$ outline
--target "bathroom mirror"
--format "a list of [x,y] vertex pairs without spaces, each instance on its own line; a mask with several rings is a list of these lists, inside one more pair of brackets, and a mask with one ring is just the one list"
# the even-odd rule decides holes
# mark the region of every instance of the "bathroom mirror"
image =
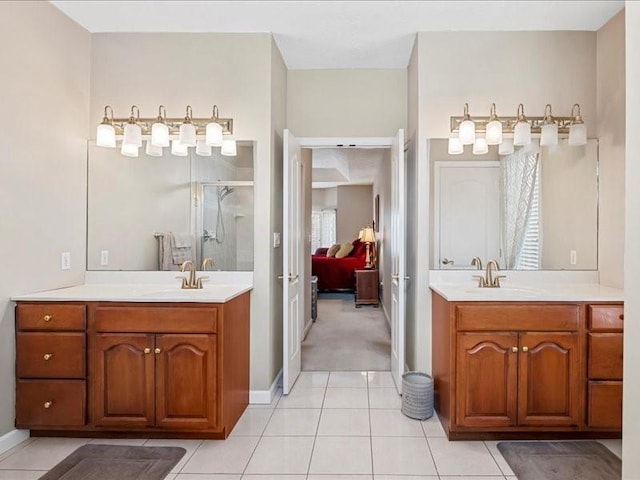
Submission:
[[140,148],[139,158],[122,156],[119,149],[97,147],[93,141],[88,144],[87,190],[87,270],[178,270],[183,260],[193,260],[199,268],[203,258],[209,257],[214,260],[213,270],[253,271],[253,246],[254,212],[253,189],[254,143],[249,141],[237,142],[237,157],[220,156],[219,149],[213,148],[212,156],[198,156],[190,149],[188,156],[173,156],[167,147],[162,157],[147,156]]
[[432,244],[430,263],[432,269],[475,269],[470,260],[479,256],[484,266],[489,259],[498,259],[501,269],[518,270],[597,270],[598,214],[598,141],[591,138],[585,146],[569,146],[562,138],[557,146],[541,148],[535,139],[529,147],[516,148],[512,155],[498,156],[497,147],[491,147],[487,155],[473,155],[469,145],[461,155],[449,155],[447,151],[448,139],[435,139],[430,141]]

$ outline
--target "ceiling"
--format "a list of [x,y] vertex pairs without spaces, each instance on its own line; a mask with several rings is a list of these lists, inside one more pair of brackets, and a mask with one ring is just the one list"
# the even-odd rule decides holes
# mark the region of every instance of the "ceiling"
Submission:
[[[330,148],[326,149],[313,149],[312,166],[312,188],[331,188],[340,185],[370,185],[381,178],[383,162],[388,161],[390,150],[381,148]],[[325,160],[332,157],[346,164],[346,173],[348,178],[344,178],[345,171],[341,169],[335,172],[337,177],[341,177],[340,181],[336,178],[330,178],[326,169],[317,167],[328,167],[327,162],[320,166],[316,160],[320,158]]]
[[419,31],[438,31],[597,30],[624,6],[624,0],[583,1],[343,1],[145,1],[55,0],[51,2],[71,18],[92,33],[101,32],[269,32],[273,34],[289,69],[372,68],[403,68],[407,66],[415,35]]

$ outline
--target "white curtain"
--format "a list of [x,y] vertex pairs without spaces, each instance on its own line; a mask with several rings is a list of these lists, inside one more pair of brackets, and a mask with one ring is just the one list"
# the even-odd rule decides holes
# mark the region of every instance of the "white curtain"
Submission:
[[502,250],[502,263],[506,269],[517,269],[525,240],[534,198],[534,192],[538,178],[537,174],[539,158],[538,152],[530,149],[522,149],[500,160],[501,169],[502,197],[501,202],[502,230],[501,234]]
[[335,209],[325,209],[321,210],[313,210],[312,212],[311,253],[315,252],[318,247],[329,247],[336,242],[336,227],[337,217]]

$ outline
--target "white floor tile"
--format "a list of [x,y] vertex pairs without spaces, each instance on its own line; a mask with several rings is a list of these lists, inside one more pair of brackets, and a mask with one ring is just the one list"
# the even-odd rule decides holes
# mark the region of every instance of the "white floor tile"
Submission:
[[368,408],[368,393],[367,389],[359,388],[327,388],[324,404],[324,408]]
[[314,447],[309,474],[372,474],[370,437],[317,437]]
[[38,480],[42,476],[47,473],[47,470],[0,470],[0,480]]
[[178,474],[175,478],[175,480],[241,480],[241,475],[216,474],[209,474],[205,475],[199,474]]
[[[241,480],[304,480],[307,478],[306,475],[244,475]],[[324,479],[327,480],[329,479]]]
[[394,388],[369,388],[369,396],[370,408],[375,409],[381,408],[386,409],[401,409],[401,398],[396,389]]
[[303,388],[295,389],[295,388],[287,395],[283,395],[276,406],[276,409],[287,408],[322,408],[325,394],[325,388]]
[[331,372],[329,377],[328,386],[330,388],[342,387],[345,388],[367,388],[367,372]]
[[374,480],[438,480],[439,476],[426,476],[418,475],[420,476],[412,475],[374,475]]
[[162,439],[149,439],[143,446],[156,447],[180,447],[185,449],[186,453],[174,467],[171,471],[171,473],[179,473],[187,462],[188,462],[203,441],[202,440]]
[[321,410],[319,409],[276,409],[270,419],[264,432],[264,436],[315,436],[317,431]]
[[497,447],[498,441],[486,441],[484,442],[492,455],[495,461],[498,465],[503,475],[515,476],[515,474],[509,466],[507,461],[506,461]]
[[478,476],[470,475],[472,476],[465,475],[463,476],[439,476],[440,480],[503,480],[506,478],[503,476]]
[[256,408],[254,409],[246,409],[238,421],[230,434],[232,436],[261,436],[273,412],[271,409],[264,409]]
[[371,432],[370,430],[369,409],[324,409],[320,418],[320,423],[318,431],[318,435],[325,436],[370,436]]
[[224,440],[204,440],[182,469],[180,473],[234,473],[239,474],[243,473],[260,438],[260,437],[231,436]]
[[18,444],[8,450],[4,451],[0,456],[0,462],[9,456],[15,453],[25,447],[37,439],[35,437],[31,437]]
[[309,475],[306,480],[372,480],[374,476],[370,475],[338,475],[335,474],[331,475]]
[[176,480],[177,478],[177,474],[171,474],[171,473],[167,475],[163,480]]
[[391,374],[391,372],[368,372],[368,384],[370,388],[378,388],[380,387],[395,388],[395,383]]
[[622,439],[603,439],[598,441],[606,447],[619,458],[622,458]]
[[329,372],[305,371],[306,372],[301,372],[293,388],[326,388],[329,376]]
[[420,421],[408,418],[398,410],[378,409],[370,409],[371,427],[371,436],[391,436],[424,437],[424,433]]
[[89,439],[65,438],[37,438],[37,439],[0,462],[0,469],[5,470],[49,470],[72,452],[89,441]]
[[263,437],[260,441],[246,469],[246,474],[306,474],[308,469],[314,442],[314,437]]
[[425,421],[421,422],[426,437],[446,437],[446,435],[439,418],[435,412],[434,415]]
[[451,442],[444,438],[429,438],[428,440],[431,451],[439,473],[442,476],[469,475],[502,475],[501,471],[486,445],[482,442],[461,441]]
[[424,437],[420,438],[414,437],[372,437],[372,444],[374,473],[388,475],[437,475],[436,469],[429,452],[427,441]]
[[131,439],[121,438],[123,439],[115,438],[114,439],[108,438],[96,438],[98,439],[93,439],[88,442],[90,444],[114,445],[133,446],[142,446],[148,439]]

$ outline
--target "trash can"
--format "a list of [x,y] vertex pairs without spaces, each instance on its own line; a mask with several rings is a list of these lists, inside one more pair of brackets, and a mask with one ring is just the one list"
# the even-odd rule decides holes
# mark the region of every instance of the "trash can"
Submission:
[[311,279],[311,318],[314,323],[317,319],[317,309],[318,287],[318,276],[312,276]]
[[403,414],[412,419],[425,420],[431,417],[434,412],[433,380],[431,376],[420,372],[406,372],[402,378],[402,403],[401,410]]

